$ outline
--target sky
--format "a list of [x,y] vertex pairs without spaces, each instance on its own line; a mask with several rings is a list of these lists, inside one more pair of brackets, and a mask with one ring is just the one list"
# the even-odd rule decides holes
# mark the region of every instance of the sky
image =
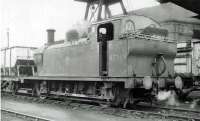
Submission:
[[[55,36],[55,40],[65,39],[65,33],[69,30],[73,28],[73,25],[83,20],[86,4],[80,2],[76,2],[73,0],[0,0],[0,6],[1,10],[0,19],[0,44],[2,48],[7,46],[7,31],[9,31],[10,46],[28,46],[39,47],[43,45],[47,40],[47,36],[46,29],[55,29],[56,31]],[[138,9],[158,5],[158,1],[157,3],[156,0],[123,0],[126,8],[129,10]],[[113,9],[117,11],[119,9],[115,7]]]

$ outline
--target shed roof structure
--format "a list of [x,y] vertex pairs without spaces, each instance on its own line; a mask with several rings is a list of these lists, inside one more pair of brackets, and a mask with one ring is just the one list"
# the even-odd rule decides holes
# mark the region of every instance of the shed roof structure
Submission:
[[[110,10],[109,6],[116,3],[120,3],[122,11],[123,11],[123,14],[127,14],[127,12],[122,0],[74,0],[79,2],[83,2],[87,3],[86,9],[85,11],[85,15],[84,19],[86,20],[88,19],[89,11],[91,9],[89,9],[92,5],[92,8],[95,8],[94,4],[95,4],[99,5],[94,10],[92,13],[90,18],[92,18],[93,18],[95,13],[97,12],[98,13],[97,17],[97,21],[103,20],[102,19],[102,12],[103,14],[102,10],[103,12],[102,8],[103,6],[105,7],[104,14],[104,19],[109,18],[112,16],[111,10]],[[88,20],[90,21],[92,19]]]
[[171,2],[180,6],[184,8],[194,12],[198,14],[198,16],[196,16],[200,18],[200,8],[199,10],[200,6],[200,0],[157,0],[161,3],[164,3]]
[[[122,0],[103,0],[102,3],[103,5],[108,4],[110,5],[113,4],[120,2]],[[101,0],[76,0],[74,1],[84,2],[88,3],[99,4],[99,1]]]
[[168,3],[160,4],[161,5],[145,8],[144,8],[132,11],[130,14],[134,14],[146,16],[151,18],[159,22],[172,21],[179,21],[191,23],[195,23],[200,24],[200,20],[196,18],[193,17],[199,15],[193,12],[183,8],[173,3],[169,2]]

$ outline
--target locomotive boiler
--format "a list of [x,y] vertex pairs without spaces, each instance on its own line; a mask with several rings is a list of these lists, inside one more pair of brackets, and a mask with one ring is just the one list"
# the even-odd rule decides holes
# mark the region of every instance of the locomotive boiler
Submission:
[[[177,89],[181,88],[180,84],[181,84],[180,80],[175,79],[174,70],[174,59],[176,55],[176,43],[166,38],[168,33],[165,29],[160,27],[159,23],[152,19],[144,16],[134,15],[136,14],[129,15],[126,10],[121,0],[110,1],[98,0],[84,1],[86,0],[78,0],[76,1],[87,2],[85,17],[86,21],[89,15],[89,7],[95,4],[98,4],[97,20],[95,22],[91,22],[85,31],[81,34],[76,30],[72,30],[67,33],[67,39],[61,43],[54,41],[54,34],[55,30],[51,29],[47,30],[48,34],[48,42],[34,53],[34,61],[37,67],[37,73],[34,73],[34,76],[24,77],[19,77],[21,87],[32,89],[31,93],[37,96],[44,97],[52,95],[66,96],[110,101],[114,103],[115,105],[124,104],[124,108],[128,102],[134,102],[134,100],[141,99],[151,101],[153,97],[157,94],[159,90],[170,90],[175,88]],[[112,16],[108,6],[116,3],[120,3],[124,15]],[[102,6],[105,6],[105,17],[103,20],[101,16]]]

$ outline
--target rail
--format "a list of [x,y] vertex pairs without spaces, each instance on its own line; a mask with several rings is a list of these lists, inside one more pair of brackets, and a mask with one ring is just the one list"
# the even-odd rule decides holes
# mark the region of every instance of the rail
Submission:
[[9,109],[10,110],[6,109],[2,109],[1,107],[1,112],[9,113],[10,114],[14,114],[19,117],[24,118],[25,118],[36,121],[54,121],[46,118],[45,118],[37,116],[36,116],[29,114],[22,113],[14,111]]

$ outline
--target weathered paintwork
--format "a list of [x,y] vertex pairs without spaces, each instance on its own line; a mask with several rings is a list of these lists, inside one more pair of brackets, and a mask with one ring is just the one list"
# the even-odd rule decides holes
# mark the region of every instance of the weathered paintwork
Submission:
[[90,40],[85,40],[84,39],[85,43],[74,45],[69,45],[65,43],[63,44],[56,45],[50,46],[44,51],[43,56],[43,64],[41,70],[37,70],[40,72],[38,72],[40,76],[88,76],[97,76],[98,74],[98,64],[99,66],[98,59],[98,44],[97,42],[93,42]]
[[[128,62],[129,71],[128,74],[130,75],[134,73],[137,75],[135,76],[149,76],[153,75],[152,72],[152,68],[153,70],[152,64],[154,61],[155,57],[159,54],[163,54],[167,67],[167,69],[164,74],[161,75],[161,77],[168,77],[168,73],[169,74],[173,75],[174,71],[173,66],[173,60],[176,54],[176,45],[173,43],[164,42],[160,42],[156,40],[152,40],[142,39],[130,39],[132,40],[128,40]],[[162,68],[161,66],[160,68]]]
[[[60,44],[56,44],[43,48],[42,51],[36,53],[35,55],[36,59],[38,55],[42,55],[41,63],[38,66],[38,76],[63,76],[67,77],[71,76],[86,77],[99,77],[99,44],[97,41],[97,28],[100,24],[109,22],[114,25],[114,39],[108,42],[108,77],[133,77],[133,72],[136,77],[152,76],[152,64],[157,54],[163,54],[167,67],[167,71],[160,77],[166,77],[170,74],[173,75],[174,71],[173,62],[176,52],[176,47],[175,43],[153,39],[142,38],[138,37],[124,38],[120,38],[120,36],[128,31],[132,33],[139,32],[146,27],[150,26],[159,27],[159,24],[155,21],[146,17],[142,16],[132,15],[134,16],[125,16],[119,17],[112,19],[94,23],[90,26],[91,30],[88,34],[88,38],[83,38],[70,44],[67,42]],[[125,25],[131,20],[134,26],[130,27],[129,25]]]

